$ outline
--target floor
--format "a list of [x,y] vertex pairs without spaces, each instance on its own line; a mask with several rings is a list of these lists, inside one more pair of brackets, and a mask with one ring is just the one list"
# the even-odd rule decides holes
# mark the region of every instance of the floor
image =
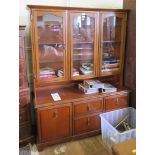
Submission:
[[96,136],[84,139],[78,140],[73,141],[56,145],[50,146],[52,147],[48,147],[43,151],[38,154],[40,155],[112,155],[110,151],[106,145],[103,142],[101,135],[97,135],[99,136]]

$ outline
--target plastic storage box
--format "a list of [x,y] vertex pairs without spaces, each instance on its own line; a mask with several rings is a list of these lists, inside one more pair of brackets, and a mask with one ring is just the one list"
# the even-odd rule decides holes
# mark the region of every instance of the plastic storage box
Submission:
[[[101,127],[102,137],[103,139],[110,148],[113,144],[116,144],[120,142],[122,142],[129,139],[137,137],[136,136],[136,110],[134,108],[130,107],[128,108],[126,108],[113,111],[100,114],[101,120]],[[127,121],[130,126],[132,129],[122,132],[120,132],[115,128],[117,124],[127,116],[128,115]]]

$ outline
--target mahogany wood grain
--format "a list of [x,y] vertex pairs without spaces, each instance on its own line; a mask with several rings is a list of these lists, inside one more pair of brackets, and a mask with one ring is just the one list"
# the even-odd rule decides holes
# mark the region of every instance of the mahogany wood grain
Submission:
[[69,103],[62,106],[54,106],[50,108],[46,109],[39,109],[38,112],[38,119],[40,120],[39,129],[40,127],[39,133],[41,141],[42,142],[50,141],[54,141],[59,139],[63,139],[71,136],[72,134],[72,110],[71,103],[70,105]]
[[81,102],[75,102],[74,107],[74,115],[75,117],[79,115],[91,113],[100,112],[104,109],[103,108],[102,99],[98,100],[100,99],[94,99],[96,100],[91,99],[93,100],[79,101]]
[[[125,107],[128,106],[128,99],[129,91],[123,88],[123,80],[124,56],[125,39],[126,23],[126,18],[128,10],[118,9],[110,9],[88,8],[65,7],[51,6],[47,6],[27,5],[31,12],[31,35],[32,49],[33,63],[34,85],[34,92],[35,96],[34,101],[34,106],[36,110],[37,118],[37,127],[38,133],[37,144],[39,149],[42,149],[46,146],[77,138],[87,137],[95,134],[100,133],[100,119],[99,114],[103,112]],[[40,80],[40,75],[38,39],[37,20],[38,16],[47,14],[51,14],[58,15],[63,18],[63,28],[64,32],[62,38],[65,44],[64,63],[64,67],[65,77],[61,78],[53,78],[45,80]],[[94,71],[93,75],[83,75],[74,77],[72,76],[73,62],[73,34],[72,30],[73,18],[74,17],[82,14],[80,13],[84,13],[88,15],[93,16],[95,21],[94,48],[93,54],[94,62]],[[101,34],[102,30],[101,29],[103,23],[104,15],[110,15],[112,14],[123,19],[122,20],[121,38],[120,57],[121,67],[120,72],[111,72],[102,74],[101,71],[102,56],[101,49],[101,42],[102,38]],[[109,82],[117,86],[121,86],[117,92],[111,93],[105,93],[85,94],[78,90],[78,84],[82,82],[84,78],[85,79],[89,79],[94,78],[98,79],[103,82]],[[52,97],[51,98],[51,93],[58,93],[62,99],[59,101],[54,101]],[[45,38],[40,38],[44,41],[45,41]],[[52,56],[52,60],[57,58],[53,57]],[[59,63],[55,63],[54,68],[57,64]],[[79,63],[75,63],[76,65]]]
[[128,95],[117,95],[115,96],[106,97],[105,100],[105,111],[110,111],[114,110],[128,107],[128,103],[129,105],[128,100]]
[[96,116],[89,116],[75,119],[74,122],[74,133],[75,135],[91,131],[99,130],[100,128],[100,119],[99,115],[94,115]]

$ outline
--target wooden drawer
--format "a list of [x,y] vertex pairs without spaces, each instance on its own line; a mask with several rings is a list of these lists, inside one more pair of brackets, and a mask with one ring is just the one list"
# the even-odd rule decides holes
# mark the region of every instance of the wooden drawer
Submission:
[[85,114],[97,112],[101,112],[103,108],[102,99],[98,99],[96,100],[92,100],[82,101],[74,103],[74,115],[77,116],[83,114]]
[[31,136],[31,125],[28,123],[25,124],[19,127],[19,136],[20,140],[21,140],[30,136]]
[[100,119],[99,115],[94,115],[96,116],[89,116],[81,118],[78,118],[74,120],[74,132],[75,136],[77,134],[81,134],[87,132],[98,130],[100,130]]
[[107,111],[111,111],[112,110],[124,108],[128,107],[128,95],[118,95],[114,96],[110,96],[105,98],[105,110]]
[[27,105],[23,106],[25,107],[20,108],[19,115],[19,121],[20,125],[21,123],[25,123],[25,122],[29,121],[29,106]]

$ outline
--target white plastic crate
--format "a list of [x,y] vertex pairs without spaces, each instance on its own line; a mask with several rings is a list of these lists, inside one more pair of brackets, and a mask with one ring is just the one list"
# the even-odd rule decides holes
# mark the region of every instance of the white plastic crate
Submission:
[[[102,137],[103,139],[110,148],[113,144],[115,144],[121,142],[122,142],[129,139],[137,137],[136,136],[136,110],[134,108],[130,107],[128,108],[126,108],[113,111],[100,114],[101,120],[101,127]],[[127,121],[130,125],[132,129],[122,132],[120,132],[114,127],[126,116],[128,115],[128,117]]]

